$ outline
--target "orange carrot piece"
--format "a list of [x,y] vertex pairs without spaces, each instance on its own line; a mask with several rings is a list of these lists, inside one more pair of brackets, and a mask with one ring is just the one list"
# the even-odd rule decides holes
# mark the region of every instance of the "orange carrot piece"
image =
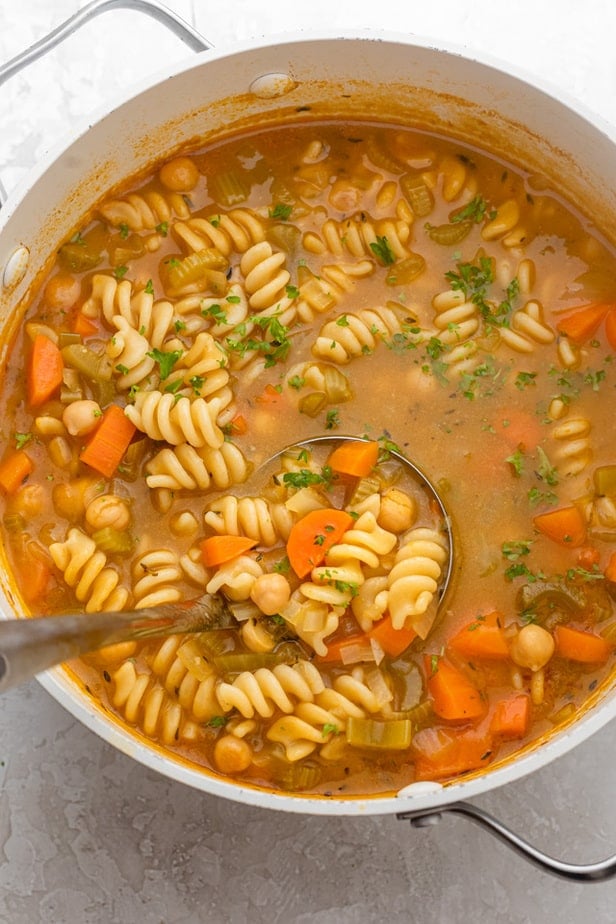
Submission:
[[88,443],[80,455],[80,460],[107,478],[112,477],[121,461],[136,431],[136,427],[126,416],[122,408],[117,405],[110,405],[103,414],[99,425]]
[[585,546],[578,551],[577,558],[577,564],[582,568],[593,571],[599,564],[601,557],[599,550],[593,546]]
[[248,424],[245,417],[241,414],[236,414],[232,419],[230,423],[230,427],[232,435],[245,435],[248,430]]
[[600,636],[568,626],[559,625],[554,629],[555,653],[560,656],[576,662],[587,663],[604,663],[608,659],[612,649],[612,645]]
[[515,693],[498,701],[496,704],[490,727],[492,733],[496,736],[511,739],[522,738],[526,734],[530,724],[531,712],[531,705],[529,696],[525,693]]
[[373,625],[367,634],[369,639],[374,640],[386,654],[392,657],[397,657],[403,653],[410,645],[417,635],[414,629],[410,628],[394,629],[392,623],[391,617],[388,613],[383,619]]
[[611,555],[604,573],[607,580],[613,583],[616,583],[616,552],[611,554]]
[[559,332],[565,335],[576,344],[581,345],[591,338],[595,333],[608,312],[612,306],[604,304],[590,304],[580,308],[570,315],[562,318],[556,325]]
[[228,562],[256,546],[258,541],[245,536],[225,535],[216,535],[207,538],[201,542],[201,550],[204,563],[207,567],[213,567]]
[[81,311],[78,311],[73,322],[73,332],[78,334],[83,337],[89,337],[98,333],[99,329],[97,325]]
[[426,655],[424,660],[427,677],[427,689],[433,701],[433,709],[437,716],[453,722],[463,722],[475,720],[480,718],[486,713],[486,706],[479,692],[462,672],[454,667],[442,658],[438,657],[435,662],[434,656]]
[[14,493],[22,484],[27,476],[33,471],[34,466],[32,461],[28,455],[22,450],[17,450],[10,453],[0,464],[0,487],[8,494]]
[[616,350],[616,309],[612,309],[607,314],[605,322],[605,331],[606,337],[612,349]]
[[573,548],[583,545],[586,539],[586,522],[582,513],[577,506],[573,505],[560,508],[540,514],[533,518],[533,523],[536,529],[545,536],[561,545]]
[[281,403],[285,400],[279,388],[271,384],[267,384],[264,388],[263,392],[255,398],[255,401],[261,404],[275,406]]
[[519,448],[526,452],[532,452],[543,437],[541,423],[535,415],[513,407],[508,407],[504,412],[495,429],[498,435],[502,437],[511,449]]
[[378,442],[374,441],[359,440],[357,441],[343,441],[331,454],[327,462],[333,470],[342,474],[360,478],[368,475],[377,463],[379,448]]
[[411,751],[414,755],[416,780],[434,780],[452,777],[465,772],[479,769],[488,765],[492,756],[492,740],[489,732],[472,729],[464,730],[449,728],[427,727],[414,735],[411,746]]
[[57,345],[49,338],[42,334],[37,334],[34,340],[29,362],[27,379],[28,401],[31,406],[38,406],[47,401],[62,384],[64,367],[62,355]]
[[44,598],[51,575],[51,565],[38,555],[33,554],[27,546],[17,557],[14,563],[17,582],[26,603],[32,604]]
[[311,511],[299,520],[291,529],[287,544],[287,555],[292,568],[299,578],[303,578],[315,567],[321,564],[332,545],[339,542],[345,532],[353,524],[354,520],[347,512],[333,508],[325,508]]
[[489,659],[505,660],[509,658],[509,651],[502,626],[499,622],[499,613],[494,612],[483,617],[478,617],[466,625],[454,636],[448,642],[448,647],[452,648],[456,653],[466,658]]

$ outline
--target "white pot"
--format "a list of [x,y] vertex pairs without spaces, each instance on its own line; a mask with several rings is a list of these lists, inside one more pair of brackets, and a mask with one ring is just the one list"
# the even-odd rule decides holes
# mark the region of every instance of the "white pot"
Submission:
[[[82,215],[100,195],[183,145],[251,124],[301,118],[298,109],[311,108],[311,116],[341,115],[400,121],[462,137],[556,180],[566,179],[568,192],[612,239],[616,236],[616,145],[612,130],[559,92],[535,86],[518,73],[488,60],[469,60],[454,48],[435,48],[418,37],[371,35],[279,37],[274,41],[199,54],[136,92],[132,98],[87,127],[58,155],[38,167],[0,210],[0,277],[15,251],[26,247],[30,257],[22,280],[13,269],[4,276],[9,285],[0,291],[0,325],[12,325],[18,303],[29,295],[40,271],[61,242],[78,227]],[[527,775],[572,748],[607,723],[616,713],[616,697],[606,687],[569,727],[498,767],[460,782],[415,784],[396,797],[328,798],[271,793],[215,777],[138,739],[98,707],[61,667],[39,677],[46,690],[78,719],[119,750],[167,776],[201,790],[252,805],[294,812],[340,815],[384,814],[441,808]],[[0,612],[8,619],[21,609],[6,573],[1,576]]]

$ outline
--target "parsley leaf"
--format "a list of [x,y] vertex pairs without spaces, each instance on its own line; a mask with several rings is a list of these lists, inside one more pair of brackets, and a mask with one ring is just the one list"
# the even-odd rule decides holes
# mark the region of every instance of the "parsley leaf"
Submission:
[[15,432],[14,437],[16,444],[16,449],[20,450],[33,438],[33,434],[29,432]]
[[376,241],[370,243],[370,248],[377,258],[381,261],[383,265],[392,265],[395,261],[395,256],[387,240],[386,236],[378,236],[377,234]]
[[478,223],[484,219],[487,208],[487,201],[481,196],[477,194],[469,203],[454,214],[450,219],[451,224],[469,220]]
[[183,354],[183,351],[164,352],[155,348],[151,351],[146,353],[147,356],[153,359],[158,363],[160,376],[162,380],[168,378],[174,366]]
[[290,217],[293,210],[293,206],[280,202],[275,204],[273,208],[269,210],[269,217],[276,220],[287,221]]

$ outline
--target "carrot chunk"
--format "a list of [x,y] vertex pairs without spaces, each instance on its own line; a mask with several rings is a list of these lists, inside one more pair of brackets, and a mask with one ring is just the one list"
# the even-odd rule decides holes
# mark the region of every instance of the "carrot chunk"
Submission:
[[604,663],[610,656],[612,647],[608,641],[595,634],[567,626],[559,625],[554,629],[555,653],[560,656],[576,662],[587,663]]
[[544,535],[560,545],[571,547],[577,547],[583,545],[586,539],[586,524],[583,514],[577,506],[573,505],[556,509],[539,515],[533,518],[534,527]]
[[523,738],[529,727],[531,715],[531,705],[529,696],[525,693],[516,693],[497,701],[491,723],[491,732],[496,736],[510,739]]
[[311,511],[299,520],[291,529],[287,544],[287,555],[292,568],[299,578],[303,578],[315,567],[323,562],[326,554],[335,543],[339,542],[345,532],[354,522],[352,517],[347,512],[333,508],[326,508]]
[[577,309],[574,313],[563,318],[556,325],[559,332],[565,335],[576,344],[581,345],[591,338],[595,333],[608,312],[612,306],[604,304],[590,304]]
[[37,334],[34,340],[29,362],[27,379],[28,401],[31,406],[38,406],[47,401],[62,384],[64,367],[63,359],[59,348],[53,341],[43,334]]
[[122,408],[117,405],[110,405],[104,412],[99,425],[92,437],[80,455],[80,460],[106,477],[112,477],[121,461],[136,431],[134,424],[126,416]]
[[78,311],[73,322],[73,331],[83,337],[89,337],[98,333],[99,329],[97,325],[81,311]]
[[331,454],[327,462],[333,470],[342,474],[357,477],[366,477],[375,466],[378,458],[379,447],[378,442],[374,441],[359,440],[357,441],[343,441]]
[[473,620],[465,626],[453,637],[449,640],[448,645],[457,653],[467,658],[490,659],[504,660],[509,658],[509,651],[503,629],[498,623],[499,614],[495,612]]
[[612,583],[616,583],[616,552],[613,552],[611,555],[605,570],[605,578]]
[[454,722],[463,722],[475,720],[480,718],[486,713],[486,706],[479,692],[462,672],[457,669],[442,658],[427,655],[424,660],[427,677],[427,689],[432,698],[434,711],[439,717]]
[[616,307],[608,312],[605,323],[605,331],[606,337],[612,349],[616,350]]
[[367,634],[369,639],[374,640],[386,654],[392,657],[397,657],[403,653],[417,636],[415,630],[411,628],[394,629],[392,623],[391,616],[388,614],[378,622],[374,624]]
[[411,748],[415,761],[415,780],[437,780],[484,767],[489,763],[492,755],[492,740],[489,732],[473,729],[463,730],[452,728],[429,727],[419,731],[413,738]]
[[22,484],[25,479],[32,471],[34,467],[33,463],[29,456],[22,450],[16,450],[8,455],[0,464],[0,487],[8,494],[14,493]]
[[257,541],[248,537],[232,535],[218,535],[209,537],[201,542],[201,550],[204,563],[207,567],[213,567],[222,564],[235,558],[247,551],[253,548],[257,545]]

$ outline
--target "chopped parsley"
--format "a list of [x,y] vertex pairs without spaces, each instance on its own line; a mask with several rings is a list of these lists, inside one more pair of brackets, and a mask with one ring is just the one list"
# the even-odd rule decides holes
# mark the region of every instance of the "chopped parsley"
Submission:
[[331,409],[327,411],[326,418],[325,429],[330,430],[338,428],[340,424],[340,420],[339,411],[336,409]]
[[117,279],[122,279],[128,271],[128,266],[124,265],[121,265],[114,268],[114,274]]
[[148,294],[154,294],[154,288],[152,279],[148,279],[147,283],[145,287],[145,293]]
[[293,210],[293,206],[278,201],[269,212],[269,217],[273,219],[285,221],[289,220]]
[[450,219],[450,223],[458,223],[464,221],[471,221],[477,223],[481,222],[484,218],[486,214],[487,206],[485,199],[481,196],[477,194],[469,203],[454,214]]
[[298,375],[293,375],[288,380],[288,386],[298,391],[305,385],[305,379]]
[[376,241],[370,243],[370,249],[381,262],[385,266],[393,264],[395,261],[395,256],[390,246],[386,236],[378,236],[377,234]]
[[16,450],[21,450],[29,441],[33,439],[33,434],[30,432],[15,432],[14,437],[16,445]]
[[539,465],[536,471],[537,477],[548,485],[553,486],[557,485],[559,482],[559,476],[557,470],[550,462],[544,450],[540,446],[536,448],[539,461]]
[[221,307],[219,304],[214,304],[201,310],[201,313],[204,318],[211,318],[218,324],[227,324],[227,314]]
[[537,373],[524,372],[519,372],[515,380],[515,386],[518,390],[522,391],[528,386],[535,383]]
[[206,724],[207,727],[216,728],[221,728],[225,727],[228,721],[228,717],[223,715],[216,715],[211,718]]
[[523,473],[524,469],[524,454],[522,450],[518,448],[509,456],[504,460],[510,464],[516,476],[520,477]]
[[154,229],[165,238],[168,234],[168,221],[164,221],[155,226],[157,227]]
[[289,299],[294,299],[298,298],[300,294],[300,289],[293,285],[287,285],[285,290],[286,294]]
[[129,226],[125,223],[120,223],[118,227],[121,239],[126,239],[129,234]]
[[153,350],[146,353],[146,355],[154,360],[158,363],[160,376],[163,381],[169,376],[173,368],[183,354],[182,350],[177,351],[165,352],[154,348]]
[[510,561],[516,561],[530,553],[533,540],[514,540],[510,541],[502,542],[501,551],[503,557]]
[[323,485],[329,488],[336,477],[331,467],[326,465],[322,467],[321,474],[307,469],[302,469],[298,472],[287,472],[283,474],[282,480],[285,485],[295,488],[302,488],[314,485]]

